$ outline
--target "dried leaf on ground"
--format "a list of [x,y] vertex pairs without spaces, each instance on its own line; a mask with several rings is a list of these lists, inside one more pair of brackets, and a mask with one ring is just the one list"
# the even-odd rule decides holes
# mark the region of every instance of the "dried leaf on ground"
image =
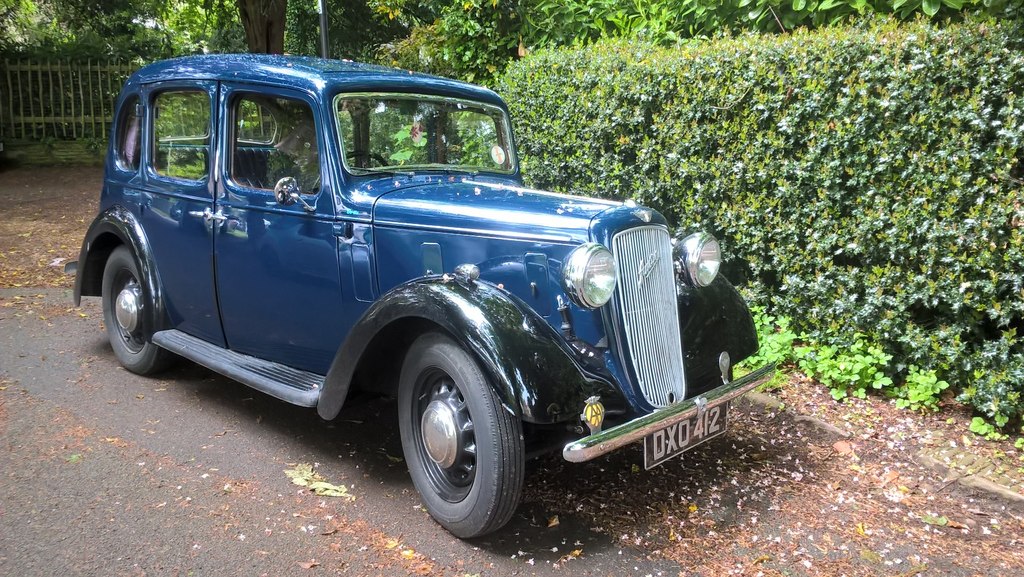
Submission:
[[944,527],[949,525],[949,521],[947,517],[943,516],[934,516],[929,514],[925,514],[920,517],[924,522],[931,525]]
[[834,443],[833,448],[838,454],[843,456],[850,455],[855,455],[854,446],[850,442],[841,440]]
[[340,497],[349,500],[355,500],[355,496],[351,495],[348,490],[344,485],[337,485],[327,482],[323,476],[315,472],[310,464],[303,463],[297,465],[292,469],[286,469],[284,472],[291,480],[293,484],[310,489],[315,494],[319,496],[332,497]]

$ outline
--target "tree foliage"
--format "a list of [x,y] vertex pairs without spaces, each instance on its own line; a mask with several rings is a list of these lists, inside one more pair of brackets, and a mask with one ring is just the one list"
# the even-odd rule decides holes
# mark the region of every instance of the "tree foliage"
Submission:
[[[409,28],[403,23],[378,12],[365,0],[332,0],[328,5],[329,53],[332,58],[345,58],[362,61],[372,61],[379,46],[409,34]],[[292,0],[288,3],[285,39],[285,51],[290,54],[307,55],[320,55],[320,24],[317,0]]]
[[855,17],[873,14],[887,14],[903,20],[925,17],[940,20],[958,20],[968,13],[978,12],[995,17],[1018,18],[1024,13],[1020,3],[1012,0],[794,0],[790,2],[766,0],[461,0],[454,2],[418,2],[414,0],[369,0],[377,11],[410,26],[410,34],[402,40],[386,47],[381,57],[393,64],[487,83],[511,61],[531,50],[554,46],[585,45],[601,39],[627,39],[649,41],[662,45],[678,45],[692,38],[747,31],[770,33],[787,32],[799,27],[813,28],[844,22]]
[[231,0],[109,0],[100,4],[84,0],[0,0],[0,50],[11,55],[94,58],[131,57],[147,60],[206,51],[236,51],[245,47],[236,9]]

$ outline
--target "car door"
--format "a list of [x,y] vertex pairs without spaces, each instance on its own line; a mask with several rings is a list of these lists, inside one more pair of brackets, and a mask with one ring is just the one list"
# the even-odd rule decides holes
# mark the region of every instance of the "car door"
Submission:
[[138,202],[140,219],[159,268],[160,284],[170,326],[220,346],[225,346],[214,286],[213,252],[214,210],[214,186],[211,176],[211,166],[216,148],[216,123],[217,83],[208,81],[176,81],[149,85],[143,91],[146,113],[142,157],[146,167],[139,188],[127,187],[124,192],[126,200]]
[[[220,151],[223,170],[218,182],[217,209],[224,218],[217,226],[215,236],[216,279],[222,320],[228,349],[325,375],[343,337],[342,301],[333,200],[322,172],[326,164],[321,157],[324,146],[321,113],[312,96],[295,91],[222,83],[220,101],[224,141]],[[283,205],[275,199],[274,189],[280,179],[294,178],[300,192],[297,199]]]

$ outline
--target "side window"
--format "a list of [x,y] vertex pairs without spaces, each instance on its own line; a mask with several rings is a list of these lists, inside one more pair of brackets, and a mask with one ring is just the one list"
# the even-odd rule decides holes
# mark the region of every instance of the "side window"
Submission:
[[118,121],[117,152],[117,164],[120,169],[128,171],[137,171],[140,165],[141,147],[141,127],[142,117],[141,102],[138,96],[133,96],[126,100],[121,109]]
[[231,179],[237,184],[251,188],[273,190],[278,180],[285,177],[295,177],[303,193],[312,194],[318,192],[320,187],[320,171],[317,132],[312,109],[305,102],[293,99],[253,94],[244,94],[233,100],[232,111],[234,126],[231,148]]
[[155,97],[153,105],[153,170],[161,176],[191,180],[201,180],[207,175],[210,155],[210,101],[206,91],[164,91]]

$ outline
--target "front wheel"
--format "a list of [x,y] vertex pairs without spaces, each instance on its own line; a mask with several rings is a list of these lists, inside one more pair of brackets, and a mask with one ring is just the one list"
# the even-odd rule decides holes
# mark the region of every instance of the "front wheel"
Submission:
[[101,294],[104,322],[112,348],[119,362],[131,372],[142,375],[152,374],[166,369],[175,359],[174,355],[152,343],[145,327],[152,327],[152,313],[146,303],[145,292],[137,265],[130,250],[125,246],[118,246],[109,256],[104,269]]
[[473,356],[448,337],[439,333],[428,333],[418,338],[409,349],[402,367],[398,397],[400,429],[404,454],[414,483],[432,517],[454,535],[461,538],[477,537],[499,529],[508,522],[519,503],[523,485],[525,455],[521,421],[506,410]]

